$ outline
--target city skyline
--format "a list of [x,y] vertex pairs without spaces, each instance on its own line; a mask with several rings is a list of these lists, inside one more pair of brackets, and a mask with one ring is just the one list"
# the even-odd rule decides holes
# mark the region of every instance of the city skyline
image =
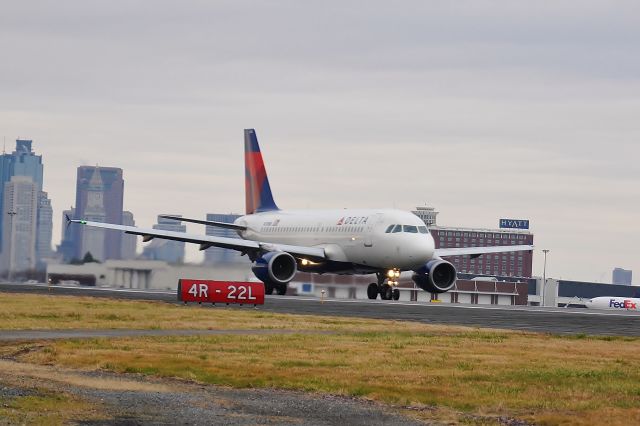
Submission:
[[[395,207],[408,211],[425,203],[439,210],[438,222],[444,226],[495,228],[500,217],[529,219],[535,237],[534,274],[542,275],[542,249],[548,249],[547,276],[608,283],[614,266],[639,271],[637,213],[640,209],[640,151],[637,112],[640,108],[639,4],[621,1],[614,7],[597,2],[561,2],[550,5],[481,2],[456,6],[434,2],[409,2],[401,8],[384,3],[343,2],[319,7],[285,2],[267,5],[181,3],[141,2],[122,12],[116,4],[90,5],[73,1],[64,9],[45,4],[36,11],[24,4],[9,4],[0,19],[0,39],[5,43],[6,63],[0,70],[1,106],[0,132],[8,142],[19,137],[33,139],[47,162],[46,188],[56,216],[74,204],[72,183],[77,166],[101,164],[120,167],[127,173],[126,208],[135,214],[138,226],[151,227],[157,214],[167,210],[202,219],[209,212],[244,212],[242,128],[255,127],[260,138],[275,199],[282,208]],[[54,221],[53,241],[60,241],[61,223]],[[187,246],[187,260],[200,258],[196,248]],[[188,225],[188,232],[204,233],[204,227]]]

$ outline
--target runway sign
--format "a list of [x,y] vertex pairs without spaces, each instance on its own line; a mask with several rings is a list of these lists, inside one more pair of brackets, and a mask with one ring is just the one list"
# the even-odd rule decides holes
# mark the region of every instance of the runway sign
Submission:
[[264,304],[265,291],[263,283],[246,282],[220,281],[185,279],[180,279],[178,283],[178,288],[177,292],[178,300],[185,302],[211,303],[242,304],[260,305]]

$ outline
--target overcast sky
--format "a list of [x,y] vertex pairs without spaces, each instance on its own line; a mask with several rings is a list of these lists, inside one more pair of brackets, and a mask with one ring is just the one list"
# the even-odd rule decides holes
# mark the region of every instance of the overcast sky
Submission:
[[[244,212],[243,128],[256,127],[276,201],[281,208],[394,207],[409,210],[425,203],[439,210],[438,224],[469,227],[496,227],[500,217],[530,219],[537,249],[550,248],[547,272],[552,277],[609,282],[614,266],[635,270],[634,283],[640,285],[640,164],[640,4],[636,1],[364,1],[360,2],[242,1],[118,1],[4,2],[0,16],[0,133],[12,151],[16,137],[33,139],[36,152],[44,156],[45,185],[54,205],[54,244],[60,241],[61,211],[74,203],[76,167],[97,164],[124,168],[126,209],[133,211],[138,226],[151,226],[160,212],[201,218],[208,212]],[[542,255],[536,250],[533,273],[542,274]],[[192,246],[187,258],[197,261],[201,256]],[[205,231],[189,225],[189,232]]]

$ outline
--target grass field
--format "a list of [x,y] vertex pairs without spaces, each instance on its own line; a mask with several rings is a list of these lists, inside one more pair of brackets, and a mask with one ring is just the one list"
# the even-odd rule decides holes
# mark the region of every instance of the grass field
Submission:
[[181,378],[206,383],[243,387],[272,387],[358,396],[404,407],[425,408],[413,411],[420,417],[462,423],[483,423],[502,415],[542,424],[600,424],[617,425],[640,424],[640,339],[607,337],[563,336],[363,319],[269,314],[251,308],[240,309],[184,307],[163,303],[109,300],[105,299],[0,294],[0,329],[125,328],[253,329],[330,330],[331,334],[236,335],[91,339],[1,345],[0,354],[30,363]]

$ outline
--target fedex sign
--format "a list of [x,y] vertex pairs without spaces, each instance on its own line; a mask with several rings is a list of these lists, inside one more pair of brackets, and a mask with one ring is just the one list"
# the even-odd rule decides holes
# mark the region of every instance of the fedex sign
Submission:
[[529,220],[513,219],[500,219],[499,222],[499,228],[521,229],[529,229]]
[[622,309],[633,310],[637,310],[637,302],[627,299],[621,301],[614,299],[610,299],[609,303],[609,307],[612,308]]

